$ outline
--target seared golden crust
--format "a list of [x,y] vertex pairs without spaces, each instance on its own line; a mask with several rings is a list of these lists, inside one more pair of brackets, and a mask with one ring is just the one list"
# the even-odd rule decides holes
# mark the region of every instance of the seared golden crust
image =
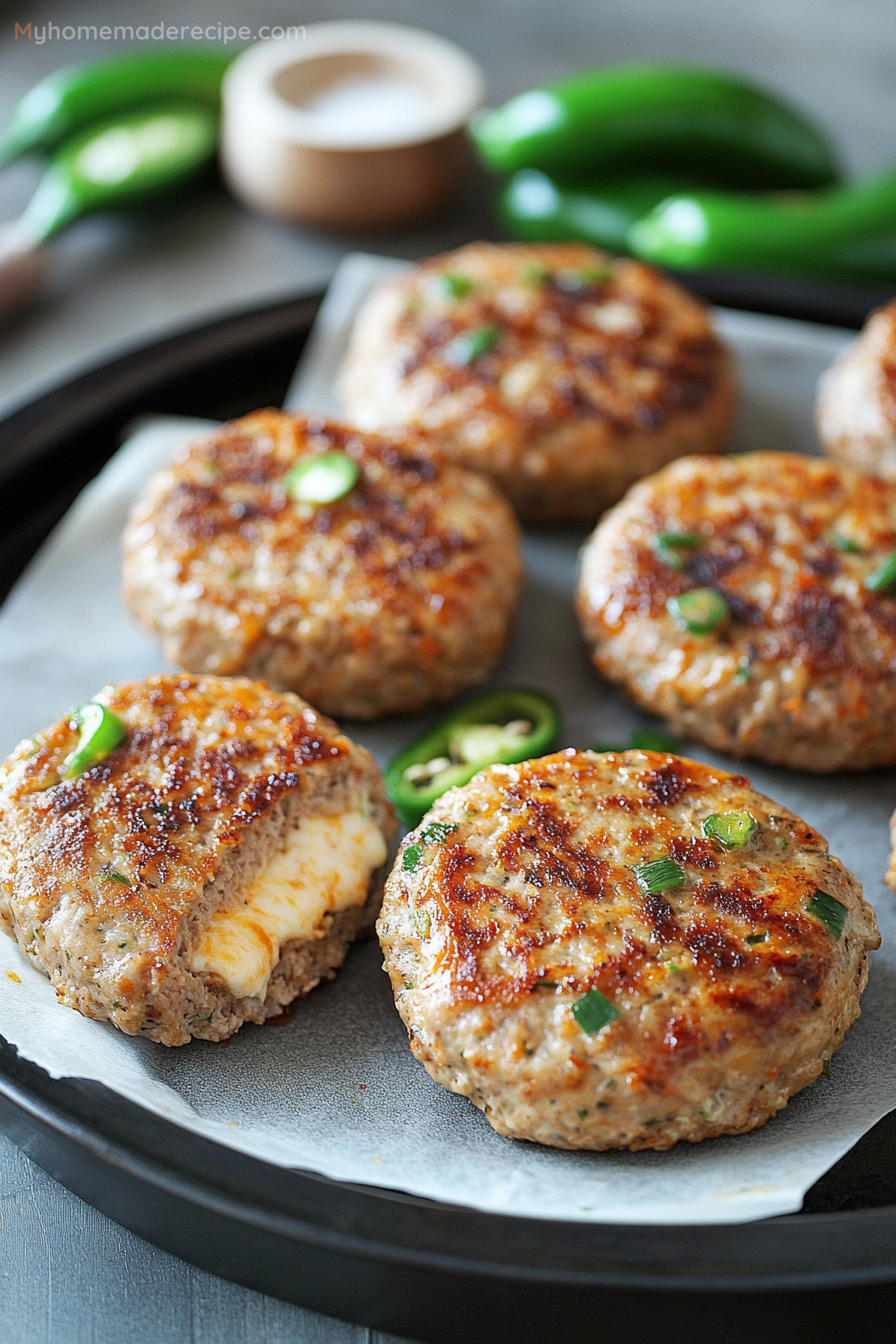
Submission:
[[[727,459],[691,458],[674,464],[638,486],[600,524],[585,548],[577,601],[580,620],[597,668],[684,734],[732,754],[813,771],[866,768],[896,763],[896,598],[893,591],[870,591],[864,582],[896,548],[896,486],[832,463],[794,454],[756,453]],[[710,634],[689,634],[666,609],[667,599],[703,586],[717,590],[727,601],[732,619]],[[658,537],[691,532],[705,541],[677,553],[682,569],[675,569],[663,556]]]
[[[342,380],[343,397],[352,421],[366,428],[422,431],[457,461],[488,473],[526,521],[593,520],[635,480],[683,453],[720,451],[724,447],[733,414],[734,387],[728,354],[714,333],[700,302],[641,262],[615,258],[581,244],[520,245],[477,243],[435,258],[380,287],[359,314]],[[496,344],[475,360],[458,361],[456,338],[493,328]]]
[[[474,1100],[498,1132],[562,1147],[656,1148],[759,1127],[819,1073],[858,1013],[870,949],[880,944],[874,917],[855,878],[828,852],[824,838],[786,809],[755,792],[745,778],[664,754],[641,752],[597,755],[569,750],[518,766],[493,767],[442,798],[403,847],[419,846],[421,860],[399,858],[387,882],[378,929],[399,1010],[408,1028],[412,1050],[439,1083]],[[748,810],[759,829],[745,848],[728,850],[702,831],[711,812]],[[664,856],[684,871],[684,884],[652,895],[638,882],[635,866]],[[572,1006],[596,989],[619,1014],[600,1030],[580,1027]],[[819,888],[846,907],[845,931],[837,938],[807,907]]]
[[[503,652],[522,578],[518,527],[507,505],[486,481],[416,450],[314,418],[268,410],[246,417],[192,443],[154,477],[134,508],[124,538],[125,597],[136,618],[163,641],[165,657],[193,671],[258,674],[277,687],[295,690],[328,713],[359,718],[414,712],[448,699],[485,678]],[[288,496],[283,480],[293,464],[326,451],[345,451],[359,464],[360,481],[350,495],[326,507],[297,503]]]
[[872,314],[860,335],[820,379],[816,415],[819,437],[829,455],[857,468],[877,474],[889,480],[896,480],[896,301]]
[[[214,975],[193,974],[188,968],[190,950],[209,913],[235,903],[261,863],[285,843],[284,836],[300,815],[368,805],[387,841],[396,825],[373,759],[295,695],[277,695],[265,685],[244,680],[160,674],[141,681],[107,687],[98,696],[128,727],[128,739],[109,756],[74,778],[64,779],[65,765],[78,739],[78,729],[68,717],[21,744],[0,769],[0,918],[53,983],[60,1001],[130,1032],[175,1045],[197,1036],[215,1040],[231,1035],[244,1020],[262,1021],[268,1014],[263,1000],[234,999]],[[282,983],[285,967],[275,977],[274,1011],[318,981]],[[351,911],[356,924],[342,938],[355,936],[365,921]]]

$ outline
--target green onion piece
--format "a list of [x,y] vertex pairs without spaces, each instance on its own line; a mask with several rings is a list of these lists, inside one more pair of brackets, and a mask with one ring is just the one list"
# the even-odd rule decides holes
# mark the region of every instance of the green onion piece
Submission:
[[890,553],[874,571],[866,577],[864,586],[868,590],[874,592],[889,592],[896,584],[896,551]]
[[749,681],[751,673],[749,659],[741,658],[738,667],[733,676],[733,679],[736,683],[743,684]]
[[820,921],[837,940],[842,936],[848,911],[846,907],[838,900],[820,889],[816,889],[815,893],[807,903],[806,910]]
[[414,908],[414,918],[419,932],[423,938],[428,937],[431,929],[432,918],[429,909],[425,907],[421,909]]
[[600,743],[592,746],[587,749],[596,754],[615,753],[621,753],[627,749],[623,746],[618,744],[612,745]]
[[544,265],[540,263],[530,263],[523,268],[522,275],[523,279],[528,283],[538,285],[544,284],[549,279],[550,273],[549,269]]
[[746,936],[746,943],[749,945],[754,945],[762,943],[767,940],[767,933],[762,933],[760,934],[754,934]]
[[633,749],[678,754],[681,745],[673,737],[651,729],[635,729],[631,735],[630,748]]
[[658,535],[655,539],[654,547],[657,555],[664,563],[677,570],[683,570],[686,558],[679,552],[695,549],[703,544],[706,539],[702,534],[693,532],[666,532]]
[[469,365],[496,346],[501,336],[501,329],[492,323],[471,331],[457,336],[445,347],[444,356],[448,363],[458,366]]
[[284,484],[291,497],[298,502],[317,504],[330,504],[346,496],[357,484],[360,474],[358,466],[354,459],[342,452],[334,451],[297,463],[286,475]]
[[562,291],[573,293],[602,284],[611,277],[612,272],[610,267],[605,265],[577,270],[561,270],[554,277],[554,285]]
[[449,835],[459,830],[457,824],[437,821],[431,821],[420,831],[420,840],[424,843],[443,843]]
[[682,867],[671,858],[665,857],[635,866],[634,873],[638,884],[644,894],[658,894],[666,890],[683,886],[686,880],[686,874]]
[[758,824],[748,812],[735,810],[719,814],[714,812],[704,820],[702,828],[704,836],[717,840],[725,849],[743,848],[752,840],[758,831]]
[[465,297],[475,289],[475,282],[467,276],[460,274],[449,274],[440,276],[440,287],[446,296],[453,299],[460,299]]
[[677,623],[693,634],[703,635],[712,633],[730,619],[730,609],[724,597],[713,589],[707,588],[699,588],[669,598],[666,603],[667,610]]
[[[130,879],[122,873],[114,870],[107,871],[101,875],[108,880],[123,884],[130,885]],[[123,947],[125,944],[121,944]]]
[[402,854],[402,867],[405,872],[415,872],[423,853],[423,846],[417,843],[413,843],[406,846]]
[[580,273],[582,283],[584,287],[599,285],[607,281],[612,276],[612,268],[608,265],[602,265],[583,269]]
[[88,702],[74,711],[72,721],[81,731],[77,748],[70,760],[65,775],[67,779],[75,777],[109,755],[127,738],[127,729],[123,722],[105,706],[95,702]]
[[861,546],[851,538],[836,533],[831,539],[831,545],[838,551],[844,553],[861,553]]
[[599,990],[592,988],[572,1006],[572,1013],[579,1027],[588,1034],[594,1034],[621,1016],[620,1011]]

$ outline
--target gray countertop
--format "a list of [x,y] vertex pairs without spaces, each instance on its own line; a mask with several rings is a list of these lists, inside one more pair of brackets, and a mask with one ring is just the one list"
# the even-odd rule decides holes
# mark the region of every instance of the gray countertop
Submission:
[[[15,38],[15,22],[78,24],[165,22],[260,24],[345,17],[399,20],[441,32],[469,48],[486,66],[493,100],[586,63],[657,59],[712,63],[749,74],[799,102],[835,133],[850,169],[865,173],[896,159],[896,34],[891,0],[754,0],[749,6],[730,0],[490,0],[358,0],[350,9],[331,0],[317,0],[297,11],[278,0],[254,8],[245,0],[193,0],[186,15],[172,0],[156,0],[149,15],[132,0],[85,2],[74,10],[52,0],[31,14],[0,4],[0,117],[35,79],[52,68],[109,52],[112,43]],[[325,282],[343,251],[356,246],[415,258],[491,231],[484,184],[472,177],[464,197],[444,218],[408,234],[342,239],[279,225],[239,210],[219,188],[210,187],[170,211],[137,220],[84,222],[58,243],[51,283],[40,303],[0,335],[0,412],[114,353],[220,312],[291,295]],[[0,1137],[0,1330],[3,1344],[102,1344],[127,1336],[131,1344],[287,1344],[356,1344],[388,1337],[310,1313],[216,1279],[146,1244],[101,1216],[47,1177],[6,1140]],[[36,182],[36,167],[25,163],[3,173],[0,219],[16,218]]]

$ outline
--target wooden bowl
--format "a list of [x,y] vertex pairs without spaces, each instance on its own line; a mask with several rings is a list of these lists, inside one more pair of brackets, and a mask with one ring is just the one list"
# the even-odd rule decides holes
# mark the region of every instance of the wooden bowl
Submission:
[[456,45],[439,37],[400,25],[375,22],[329,22],[306,27],[304,38],[262,42],[241,54],[226,74],[223,92],[222,159],[224,173],[235,195],[253,208],[282,219],[342,229],[394,226],[427,214],[445,201],[456,187],[465,158],[465,122],[483,100],[484,82],[480,67]]

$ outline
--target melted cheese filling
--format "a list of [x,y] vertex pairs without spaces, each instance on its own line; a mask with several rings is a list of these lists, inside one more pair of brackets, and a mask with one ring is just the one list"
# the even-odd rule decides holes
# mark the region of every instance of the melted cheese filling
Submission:
[[369,817],[353,812],[336,815],[304,818],[288,840],[286,849],[274,857],[250,886],[243,904],[236,908],[217,911],[209,921],[189,965],[194,972],[216,972],[234,996],[264,998],[271,973],[279,960],[282,946],[288,941],[324,936],[319,926],[325,914],[365,903],[372,873],[386,858],[387,848],[379,829]]

